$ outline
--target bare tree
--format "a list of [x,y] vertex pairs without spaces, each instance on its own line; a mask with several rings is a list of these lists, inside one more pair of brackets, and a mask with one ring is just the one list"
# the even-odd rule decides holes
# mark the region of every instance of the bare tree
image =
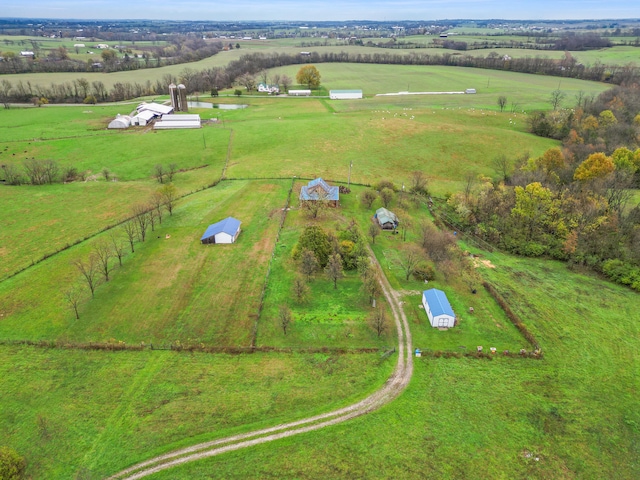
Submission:
[[162,222],[162,208],[164,204],[164,199],[163,195],[159,192],[154,192],[151,197],[150,202],[151,207],[155,210],[156,214],[159,224],[163,223]]
[[110,235],[111,246],[115,257],[117,258],[120,266],[122,266],[122,260],[125,255],[125,244],[112,232]]
[[302,303],[307,296],[309,292],[309,288],[305,280],[299,276],[295,276],[292,289],[294,296],[298,303]]
[[449,254],[448,252],[451,245],[455,244],[455,238],[449,233],[440,231],[431,224],[427,222],[423,222],[420,226],[420,245],[431,259],[436,262],[440,262],[448,258]]
[[309,281],[318,268],[319,263],[314,252],[308,249],[302,251],[300,259],[300,268],[302,273],[307,277],[307,281]]
[[566,93],[565,93],[558,89],[556,89],[551,93],[550,98],[550,102],[553,108],[553,110],[557,110],[561,105],[563,101],[566,97]]
[[516,113],[520,107],[520,103],[516,101],[513,101],[512,100],[510,109],[511,113]]
[[410,178],[410,192],[421,195],[428,195],[428,190],[427,188],[428,180],[425,174],[421,171],[412,171]]
[[405,280],[409,280],[410,276],[414,273],[419,264],[424,260],[424,255],[420,248],[413,244],[407,244],[402,248],[396,261],[397,266],[401,268],[405,275]]
[[279,87],[281,82],[281,75],[277,73],[276,73],[272,75],[272,80],[271,80],[273,84]]
[[156,164],[154,167],[154,173],[153,175],[159,183],[163,184],[164,182],[164,174],[165,176],[164,167],[160,164]]
[[2,170],[6,183],[10,185],[20,185],[23,179],[21,174],[16,165],[12,164],[5,164],[0,167]]
[[284,334],[286,335],[289,326],[292,320],[292,314],[290,309],[286,305],[282,305],[279,307],[278,316],[279,322]]
[[369,303],[374,304],[375,300],[381,293],[381,289],[379,277],[376,273],[372,273],[364,278],[362,288],[369,298]]
[[342,260],[340,254],[335,253],[329,256],[329,259],[326,267],[325,268],[325,272],[329,280],[333,281],[334,285],[334,289],[337,289],[337,279],[344,277],[343,270]]
[[94,252],[97,259],[98,267],[101,273],[104,278],[105,282],[109,282],[109,275],[113,268],[110,261],[114,256],[111,243],[105,239],[100,239],[94,246]]
[[134,246],[135,240],[137,236],[137,226],[134,220],[126,221],[122,226],[123,230],[129,243],[132,253],[134,253]]
[[371,223],[368,230],[368,233],[372,240],[372,243],[375,244],[375,240],[376,238],[380,233],[380,228],[377,224]]
[[371,327],[376,333],[379,338],[388,328],[388,319],[386,311],[384,307],[381,305],[376,307],[372,313],[369,317],[368,322]]
[[509,180],[511,169],[511,161],[503,154],[498,156],[493,159],[493,163],[494,167],[501,177],[503,181],[507,182]]
[[70,308],[74,311],[76,319],[79,320],[79,305],[82,299],[82,293],[79,288],[78,289],[75,285],[64,291],[64,297]]
[[80,260],[76,260],[74,264],[83,277],[86,282],[91,294],[94,298],[94,293],[97,286],[98,262],[96,257],[93,253],[88,256],[87,261]]
[[244,73],[237,79],[238,83],[246,88],[247,91],[250,91],[254,89],[256,85],[255,77],[252,75],[248,73]]
[[291,86],[293,82],[291,78],[285,74],[283,74],[280,80],[281,83],[285,92],[288,91],[289,87]]
[[147,208],[147,212],[150,228],[151,226],[151,231],[153,232],[155,231],[155,227],[157,220],[159,223],[157,211],[154,206],[153,204],[149,204]]
[[500,112],[503,112],[507,104],[507,97],[503,95],[501,95],[500,97],[499,95],[497,102],[500,109]]
[[329,193],[322,189],[323,188],[318,188],[315,193],[315,198],[303,201],[301,206],[305,210],[306,214],[309,219],[315,219],[319,217],[323,211],[327,209],[329,204]]
[[148,207],[143,204],[136,204],[132,209],[133,216],[135,221],[137,225],[137,229],[138,236],[141,242],[145,242],[146,234],[149,224]]
[[34,158],[30,158],[23,162],[24,170],[29,180],[32,185],[42,185],[46,183],[47,179],[46,171],[46,167],[43,161]]
[[10,109],[10,101],[12,86],[11,82],[5,79],[0,82],[0,101],[3,105],[5,109]]
[[171,183],[172,182],[174,177],[178,170],[178,167],[176,163],[171,163],[168,165],[168,169],[166,173],[167,178],[169,183]]
[[360,200],[362,204],[366,209],[371,208],[371,206],[376,199],[378,195],[376,194],[378,193],[373,190],[366,190],[360,195]]
[[464,190],[465,202],[469,203],[471,192],[475,184],[477,179],[475,174],[470,172],[465,175],[465,185]]
[[383,188],[380,192],[380,198],[384,207],[386,208],[389,207],[395,196],[395,194],[393,190],[389,188]]
[[171,216],[178,197],[176,188],[172,183],[164,185],[159,191],[163,198],[163,204]]

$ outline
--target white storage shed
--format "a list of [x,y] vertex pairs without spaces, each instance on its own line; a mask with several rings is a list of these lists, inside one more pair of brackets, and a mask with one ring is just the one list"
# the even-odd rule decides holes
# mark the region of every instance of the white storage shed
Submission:
[[439,328],[450,328],[455,326],[456,318],[454,313],[444,292],[434,288],[423,292],[422,302],[432,327]]
[[227,218],[209,226],[201,238],[201,244],[230,244],[235,242],[240,232],[240,221],[232,217],[227,217]]
[[108,129],[125,129],[131,127],[131,117],[127,115],[122,115],[118,114],[115,119],[111,121],[108,125]]
[[363,94],[362,90],[330,90],[330,99],[338,100],[351,99],[363,99]]

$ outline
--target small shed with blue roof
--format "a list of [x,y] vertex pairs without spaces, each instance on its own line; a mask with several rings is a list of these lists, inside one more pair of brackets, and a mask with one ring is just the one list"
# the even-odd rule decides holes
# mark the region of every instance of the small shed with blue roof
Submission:
[[240,221],[232,217],[227,217],[226,219],[211,225],[207,228],[201,239],[202,244],[230,244],[235,242],[240,232]]
[[422,302],[429,319],[431,326],[437,328],[450,328],[455,326],[456,318],[452,308],[444,292],[434,288],[423,292],[422,298]]

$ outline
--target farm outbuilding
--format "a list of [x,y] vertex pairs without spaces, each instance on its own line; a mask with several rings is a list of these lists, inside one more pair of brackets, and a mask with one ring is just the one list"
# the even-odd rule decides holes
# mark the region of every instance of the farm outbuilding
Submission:
[[423,292],[422,302],[432,327],[441,328],[450,328],[455,326],[456,318],[452,308],[444,292],[434,288]]
[[122,115],[118,114],[115,119],[111,121],[108,125],[108,129],[128,129],[131,125],[131,117],[127,115]]
[[201,117],[197,114],[170,114],[161,116],[161,121],[157,121],[154,125],[154,129],[173,129],[196,128],[201,128]]
[[345,99],[363,99],[363,94],[362,90],[330,90],[330,99],[344,100]]
[[173,106],[159,104],[153,102],[149,103],[143,102],[137,107],[137,111],[140,112],[147,110],[153,111],[159,115],[171,114],[174,110]]
[[240,221],[232,217],[227,217],[226,219],[211,225],[207,228],[201,239],[201,244],[230,244],[235,242],[240,232]]
[[145,126],[151,122],[155,118],[160,115],[150,110],[145,110],[138,113],[138,114],[131,118],[132,125],[137,126]]
[[311,90],[297,89],[295,90],[288,90],[288,95],[291,96],[310,96],[311,94]]
[[392,212],[383,207],[376,210],[375,217],[381,228],[387,230],[395,230],[399,223],[398,217]]
[[302,187],[300,193],[300,201],[314,201],[323,200],[328,201],[331,206],[337,206],[339,199],[339,186],[331,186],[325,182],[322,178],[319,177],[309,182],[307,185]]

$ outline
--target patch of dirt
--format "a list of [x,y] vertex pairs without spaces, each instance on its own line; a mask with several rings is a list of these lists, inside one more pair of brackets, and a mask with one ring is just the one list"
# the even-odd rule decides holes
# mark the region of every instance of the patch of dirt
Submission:
[[0,257],[4,257],[8,255],[9,251],[7,247],[0,247]]
[[474,267],[476,268],[480,267],[480,263],[481,264],[485,267],[493,269],[497,268],[488,260],[483,260],[476,257],[473,260]]

